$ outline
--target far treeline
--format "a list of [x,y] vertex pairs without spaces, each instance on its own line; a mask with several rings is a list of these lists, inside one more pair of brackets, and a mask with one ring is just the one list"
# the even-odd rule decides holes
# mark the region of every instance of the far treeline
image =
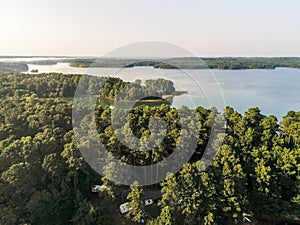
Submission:
[[[26,58],[24,58],[24,61],[20,62],[0,62],[0,71],[13,72],[26,72],[29,70],[28,63],[30,63],[26,61]],[[54,65],[58,63],[57,61],[53,60],[41,60],[37,61],[31,61],[30,64],[39,65]]]
[[27,62],[25,57],[23,62],[0,62],[0,71],[23,72],[28,71],[28,63],[38,65],[54,65],[58,63],[68,63],[72,67],[80,67],[84,68],[91,67],[126,68],[141,66],[150,66],[154,68],[167,69],[213,69],[234,70],[257,69],[274,69],[278,67],[296,68],[300,68],[300,57],[230,57],[208,58],[186,57],[162,59],[129,59],[107,58],[94,58],[59,59],[28,61]]
[[28,71],[28,67],[29,68],[27,64],[26,63],[14,62],[0,62],[0,71],[15,72],[24,72]]
[[150,66],[155,68],[166,69],[208,69],[206,68],[215,69],[227,69],[232,70],[255,69],[274,69],[278,67],[300,68],[300,57],[274,57],[270,58],[266,57],[235,57],[206,58],[188,57],[183,57],[181,58],[157,59],[147,59],[143,60],[139,59],[119,59],[109,58],[75,59],[70,61],[70,66],[75,67],[108,67],[125,68],[139,66]]
[[[112,109],[107,106],[96,105],[94,114],[98,132],[91,132],[90,136],[101,140],[109,154],[131,165],[144,166],[162,161],[171,154],[184,136],[192,136],[198,141],[194,154],[178,173],[168,175],[163,182],[143,188],[134,183],[129,187],[109,181],[119,170],[114,162],[108,160],[104,168],[105,176],[101,177],[87,163],[81,154],[74,133],[78,125],[90,130],[89,115],[83,114],[82,120],[72,124],[72,101],[78,82],[83,76],[78,75],[50,74],[29,75],[17,73],[0,73],[0,225],[97,225],[101,224],[110,225],[138,225],[142,218],[150,225],[225,225],[242,224],[243,214],[248,213],[256,224],[272,225],[295,224],[299,221],[300,205],[300,112],[291,111],[279,121],[274,115],[262,115],[259,108],[250,108],[243,115],[228,106],[222,114],[214,108],[207,109],[199,106],[193,111],[185,107],[178,109],[163,104],[153,107],[142,105],[131,109],[126,130],[122,134],[130,144],[129,129],[137,138],[146,139],[152,134],[148,124],[152,117],[159,117],[165,122],[167,131],[165,137],[158,146],[149,151],[143,151],[134,150],[124,145],[118,138],[111,121]],[[221,127],[226,134],[222,142],[218,135],[215,140],[218,145],[213,145],[217,153],[210,165],[204,165],[201,159],[208,143],[213,124],[218,124],[225,117],[228,125]],[[194,118],[199,119],[192,125],[200,128],[201,132],[192,134],[180,125],[185,120],[190,121]],[[149,198],[149,191],[161,193],[161,198],[155,200],[153,205],[145,207],[144,200]],[[109,85],[107,90],[116,89],[110,96],[114,97],[124,83],[117,79]],[[98,83],[94,79],[85,78],[85,87],[96,93]],[[119,212],[119,205],[128,201],[128,207],[132,209],[125,216]],[[91,187],[96,184],[105,185],[104,190],[96,194],[91,192]],[[80,147],[85,148],[92,145],[82,137],[83,141]],[[134,175],[134,171],[123,171],[129,180]],[[76,110],[86,112],[86,106],[84,102]],[[179,118],[180,109],[186,113],[184,118]],[[154,174],[161,172],[153,170]],[[154,81],[148,85],[155,85]]]

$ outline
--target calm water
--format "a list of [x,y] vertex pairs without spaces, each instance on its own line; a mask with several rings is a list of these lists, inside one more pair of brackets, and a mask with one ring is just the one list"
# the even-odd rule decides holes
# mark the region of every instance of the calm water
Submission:
[[41,72],[55,72],[88,74],[100,76],[116,76],[128,81],[154,79],[159,77],[172,80],[177,90],[188,90],[189,94],[173,98],[173,106],[178,107],[185,105],[191,108],[201,104],[205,107],[216,106],[220,111],[228,104],[233,107],[241,113],[245,112],[248,108],[258,106],[262,111],[262,113],[267,115],[272,114],[280,118],[290,110],[300,111],[300,92],[299,88],[300,80],[300,69],[278,68],[274,70],[187,70],[183,71],[177,70],[170,70],[154,69],[150,67],[139,67],[123,69],[109,68],[93,68],[89,69],[83,68],[74,68],[70,67],[65,62],[50,66],[46,65],[29,65],[29,71],[33,69],[37,69]]

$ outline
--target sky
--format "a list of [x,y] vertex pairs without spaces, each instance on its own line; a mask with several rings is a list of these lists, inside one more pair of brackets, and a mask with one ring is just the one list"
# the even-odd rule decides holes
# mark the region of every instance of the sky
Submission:
[[102,56],[116,48],[136,42],[149,41],[159,41],[177,45],[199,56],[300,56],[300,1],[296,0],[208,0],[204,1],[198,0],[109,0],[105,1],[97,0],[0,0],[0,55],[33,55],[82,56]]

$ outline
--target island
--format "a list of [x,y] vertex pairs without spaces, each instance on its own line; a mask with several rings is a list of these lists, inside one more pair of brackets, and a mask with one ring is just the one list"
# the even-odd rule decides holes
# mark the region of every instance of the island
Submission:
[[34,73],[38,73],[38,69],[33,69],[29,72]]

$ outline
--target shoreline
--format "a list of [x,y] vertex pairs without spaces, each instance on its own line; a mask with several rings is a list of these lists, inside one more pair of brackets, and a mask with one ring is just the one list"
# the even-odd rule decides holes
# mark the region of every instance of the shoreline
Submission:
[[119,103],[128,102],[133,102],[152,103],[158,103],[167,101],[171,100],[172,101],[174,97],[189,93],[187,92],[189,91],[176,91],[172,94],[166,95],[162,95],[162,97],[161,98],[153,99],[146,99],[138,100],[140,99],[130,100],[118,100],[106,97],[101,97],[97,95],[94,96],[94,97],[105,100],[113,102],[121,102]]

